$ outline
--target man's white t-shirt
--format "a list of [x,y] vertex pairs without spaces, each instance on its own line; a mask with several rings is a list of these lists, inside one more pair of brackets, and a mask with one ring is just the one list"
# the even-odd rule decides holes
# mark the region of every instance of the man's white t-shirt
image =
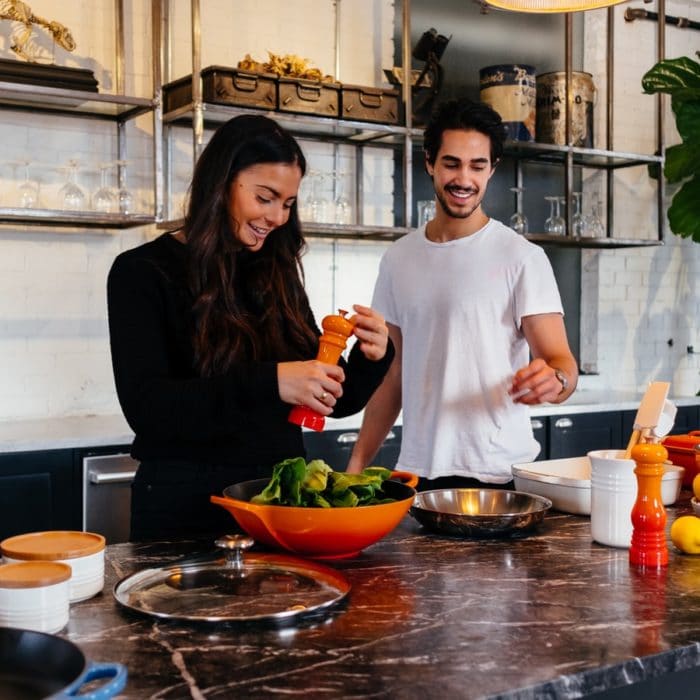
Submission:
[[492,218],[481,230],[469,236],[444,243],[429,242],[423,226],[393,243],[382,258],[372,304],[388,322],[399,327],[402,335],[402,445],[397,467],[430,478],[452,475],[467,476],[494,483],[505,483],[512,478],[511,465],[533,460],[540,450],[532,434],[528,406],[513,403],[507,392],[515,372],[529,363],[529,349],[520,324],[524,316],[556,312],[564,314],[553,270],[543,250]]

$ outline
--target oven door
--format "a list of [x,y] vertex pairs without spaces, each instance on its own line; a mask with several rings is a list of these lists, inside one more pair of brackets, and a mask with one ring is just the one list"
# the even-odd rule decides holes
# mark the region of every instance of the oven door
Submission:
[[139,463],[128,454],[116,454],[90,455],[83,457],[83,530],[102,534],[106,539],[107,544],[125,542],[129,540],[130,519],[131,485]]

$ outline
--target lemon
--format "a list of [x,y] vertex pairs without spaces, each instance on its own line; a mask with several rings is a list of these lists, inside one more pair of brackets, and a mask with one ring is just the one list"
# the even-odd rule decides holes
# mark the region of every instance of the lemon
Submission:
[[694,478],[692,484],[693,492],[695,497],[700,501],[700,471]]
[[700,518],[693,515],[687,515],[677,518],[672,524],[670,532],[672,543],[681,551],[688,554],[700,554]]

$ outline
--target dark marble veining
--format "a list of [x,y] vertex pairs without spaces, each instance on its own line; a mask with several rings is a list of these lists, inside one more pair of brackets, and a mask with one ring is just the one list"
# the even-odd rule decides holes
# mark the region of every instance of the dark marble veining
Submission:
[[[106,586],[102,595],[72,606],[70,623],[62,635],[76,643],[92,661],[125,663],[130,676],[121,699],[279,697],[301,696],[331,698],[502,698],[512,700],[580,697],[700,666],[700,557],[671,552],[668,569],[644,573],[628,565],[628,552],[592,543],[588,518],[550,512],[530,536],[513,539],[469,540],[428,534],[408,516],[396,531],[354,559],[331,563],[353,584],[347,606],[322,620],[284,629],[243,628],[218,625],[203,627],[142,617],[117,607],[110,590],[122,576],[150,565],[208,548],[208,542],[108,546],[106,556]],[[686,504],[668,510],[669,520],[690,511]]]

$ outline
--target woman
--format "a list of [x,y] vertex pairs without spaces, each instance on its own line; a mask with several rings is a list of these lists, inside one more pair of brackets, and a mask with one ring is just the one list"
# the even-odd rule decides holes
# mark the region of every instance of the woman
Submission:
[[296,140],[269,117],[244,115],[228,121],[213,136],[196,164],[183,228],[117,256],[107,282],[111,350],[117,392],[124,413],[135,434],[132,455],[141,462],[132,487],[131,540],[141,540],[224,532],[233,525],[229,513],[208,501],[230,484],[270,476],[274,463],[304,453],[301,429],[287,420],[291,407],[301,403],[324,415],[345,416],[360,410],[380,383],[394,355],[384,321],[375,311],[359,305],[354,307],[355,341],[346,364],[330,365],[315,361],[320,333],[304,290],[301,256],[305,246],[297,213],[297,192],[307,164]]

